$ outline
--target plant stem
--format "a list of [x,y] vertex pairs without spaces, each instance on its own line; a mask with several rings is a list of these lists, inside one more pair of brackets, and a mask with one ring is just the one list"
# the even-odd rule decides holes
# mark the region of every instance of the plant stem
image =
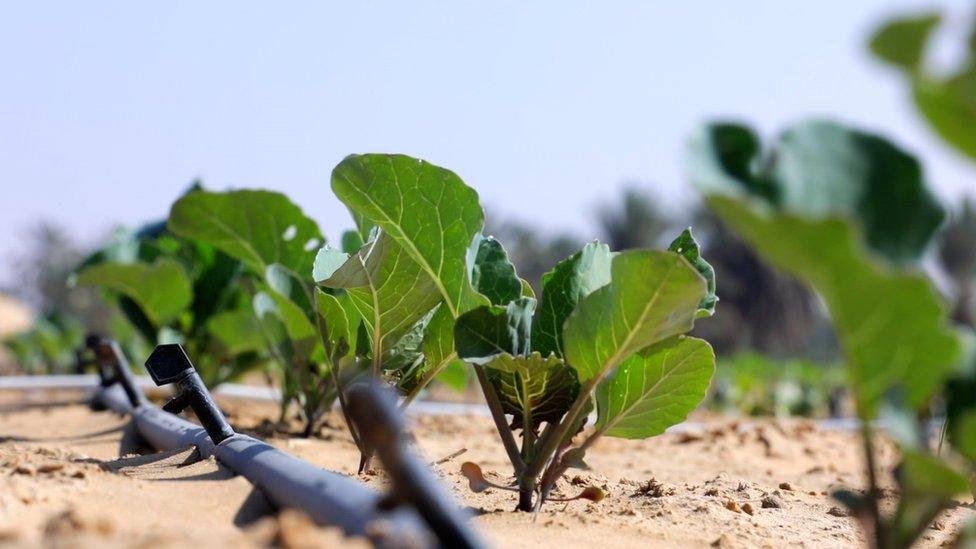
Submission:
[[526,469],[526,465],[521,456],[516,442],[505,420],[505,415],[497,394],[487,377],[484,367],[480,365],[474,365],[475,371],[496,427],[517,476],[519,478]]
[[882,526],[878,502],[878,487],[873,439],[873,431],[869,420],[865,414],[859,414],[861,421],[861,434],[869,487],[866,500],[867,505],[868,517],[874,531],[870,533],[875,538],[876,547],[881,548],[887,547],[885,530]]
[[426,386],[457,357],[456,352],[453,352],[436,366],[424,375],[418,383],[406,396],[400,406],[400,411],[405,410]]
[[536,487],[536,482],[534,478],[522,477],[519,482],[519,502],[516,510],[527,512],[531,512],[534,510],[533,503],[533,497]]
[[595,388],[599,380],[599,375],[589,380],[581,389],[577,398],[558,426],[536,455],[534,460],[529,465],[525,472],[525,476],[537,477],[546,465],[573,428],[577,425],[579,417],[583,410],[592,392]]

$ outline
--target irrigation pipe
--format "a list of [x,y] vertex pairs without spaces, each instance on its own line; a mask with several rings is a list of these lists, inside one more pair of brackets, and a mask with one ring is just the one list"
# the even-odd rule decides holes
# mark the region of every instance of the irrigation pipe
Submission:
[[[248,479],[276,508],[293,508],[306,512],[317,524],[340,527],[348,536],[364,536],[379,547],[484,547],[482,542],[467,523],[467,519],[433,475],[408,448],[394,405],[374,387],[357,387],[357,422],[361,430],[373,432],[378,452],[390,477],[391,494],[381,494],[353,478],[317,467],[250,436],[234,433],[179,345],[159,345],[145,364],[155,386],[173,384],[176,396],[161,409],[148,402],[139,389],[145,381],[132,377],[122,352],[109,340],[96,340],[88,343],[94,349],[100,376],[49,376],[42,378],[0,378],[0,389],[24,388],[43,389],[95,387],[94,401],[107,409],[131,416],[138,434],[156,450],[172,450],[195,446],[202,457],[214,456],[221,464]],[[203,426],[190,422],[174,414],[191,407]]]

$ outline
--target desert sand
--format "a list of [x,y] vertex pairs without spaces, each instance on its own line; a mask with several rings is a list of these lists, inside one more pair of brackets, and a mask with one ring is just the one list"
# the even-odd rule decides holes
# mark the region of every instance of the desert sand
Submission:
[[[464,450],[463,454],[433,466],[460,504],[472,511],[472,524],[495,547],[854,547],[864,545],[856,524],[828,495],[836,487],[860,487],[862,462],[854,433],[820,429],[809,420],[737,420],[701,414],[694,416],[695,428],[643,441],[604,439],[588,454],[589,471],[571,473],[558,489],[567,496],[587,485],[598,485],[609,494],[603,502],[548,503],[537,517],[514,511],[516,494],[496,489],[472,494],[459,471],[462,461],[478,462],[492,481],[505,484],[511,474],[490,420],[481,416],[415,416],[410,423],[422,454],[432,462]],[[289,511],[276,516],[250,484],[211,459],[200,460],[191,449],[158,454],[141,447],[126,418],[88,408],[79,393],[34,394],[0,393],[0,543],[16,547],[57,546],[184,546],[193,542],[213,547],[362,545],[362,540],[345,539],[334,529],[314,527],[303,515]],[[226,399],[220,401],[237,430],[258,436],[316,465],[353,475],[359,457],[338,413],[312,439],[297,438],[298,425],[276,425],[267,420],[276,414],[272,405]],[[959,504],[939,518],[925,536],[925,546],[940,547],[973,512],[967,496],[960,495]],[[384,475],[379,470],[359,478],[382,490]],[[881,444],[884,462],[890,465],[897,457],[890,444]]]

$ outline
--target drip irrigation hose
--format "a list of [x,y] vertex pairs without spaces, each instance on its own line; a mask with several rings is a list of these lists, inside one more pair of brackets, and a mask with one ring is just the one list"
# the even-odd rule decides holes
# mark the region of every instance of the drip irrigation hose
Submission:
[[[100,362],[99,371],[103,381],[94,398],[103,406],[118,413],[131,415],[137,432],[157,450],[170,450],[196,446],[202,457],[214,456],[221,464],[246,478],[278,508],[294,508],[304,511],[319,525],[337,526],[350,536],[365,536],[379,547],[441,547],[478,548],[483,546],[456,505],[438,485],[432,473],[405,448],[399,420],[394,414],[392,423],[386,424],[390,409],[375,388],[357,388],[356,397],[359,422],[380,426],[387,438],[375,446],[390,474],[393,494],[384,496],[353,478],[317,467],[247,435],[234,433],[213,401],[180,345],[159,345],[146,362],[147,370],[158,385],[173,383],[177,394],[163,409],[150,404],[137,389],[125,359]],[[98,357],[99,350],[121,357],[121,351],[106,340],[89,342]],[[198,426],[173,414],[190,406],[203,426]],[[379,417],[363,416],[371,407],[370,401],[378,402]]]

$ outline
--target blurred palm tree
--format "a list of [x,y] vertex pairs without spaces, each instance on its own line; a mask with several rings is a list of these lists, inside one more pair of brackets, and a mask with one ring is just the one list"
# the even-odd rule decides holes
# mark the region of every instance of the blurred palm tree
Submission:
[[613,250],[660,247],[669,244],[665,240],[677,234],[675,220],[671,218],[661,209],[659,200],[649,192],[630,184],[624,187],[623,193],[616,202],[602,206],[597,213],[603,240],[608,243]]
[[104,330],[108,313],[107,309],[94,288],[69,288],[68,281],[73,271],[89,251],[79,244],[64,227],[52,222],[42,221],[27,229],[22,250],[11,258],[11,277],[5,291],[26,303],[41,316],[51,318],[78,318],[91,330]]
[[950,218],[938,240],[938,255],[940,263],[952,282],[954,296],[953,319],[957,322],[976,328],[976,302],[974,296],[976,292],[976,206],[967,198],[959,210],[950,213]]
[[730,354],[747,349],[752,349],[777,358],[803,357],[820,361],[834,360],[838,353],[836,341],[824,311],[814,294],[805,286],[773,269],[759,258],[742,240],[731,231],[707,208],[696,208],[691,215],[696,236],[702,244],[703,254],[715,269],[720,301],[713,317],[697,323],[693,333],[708,340],[720,354]]

